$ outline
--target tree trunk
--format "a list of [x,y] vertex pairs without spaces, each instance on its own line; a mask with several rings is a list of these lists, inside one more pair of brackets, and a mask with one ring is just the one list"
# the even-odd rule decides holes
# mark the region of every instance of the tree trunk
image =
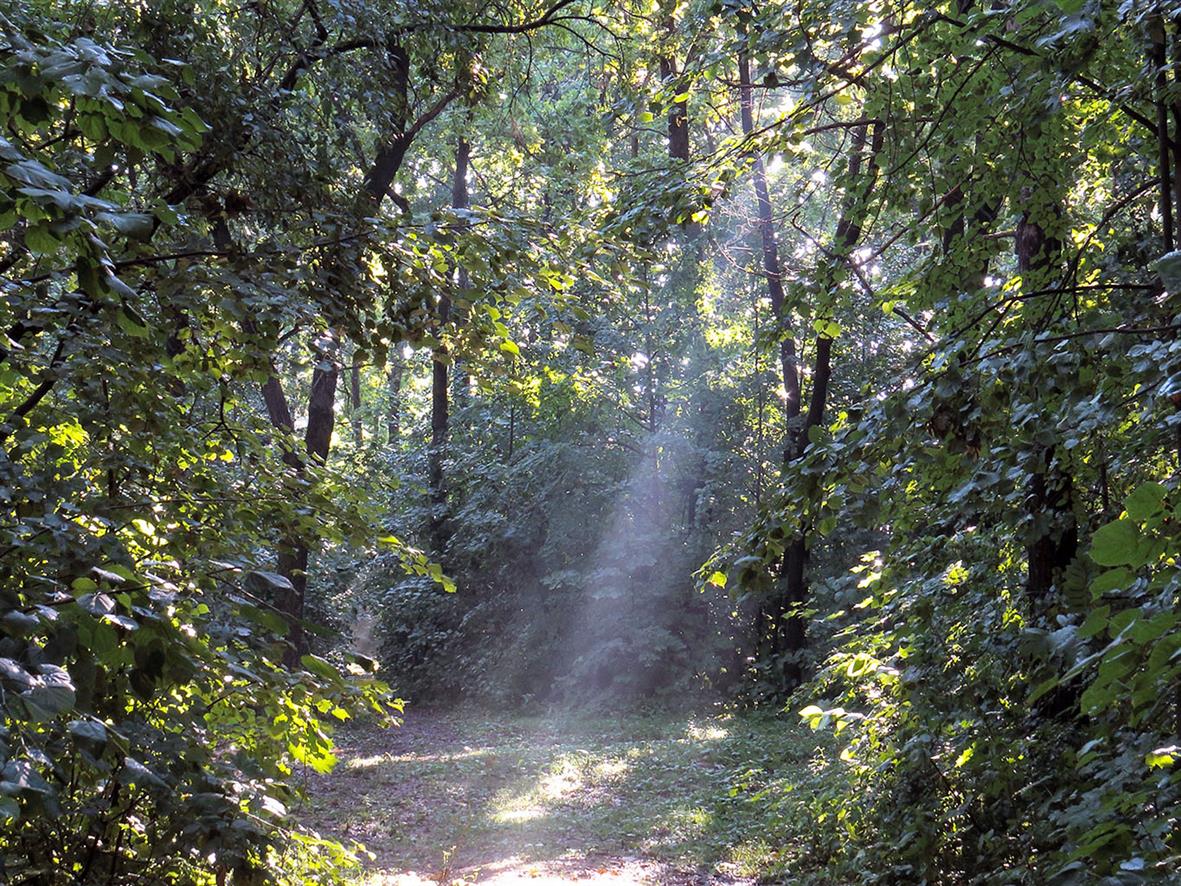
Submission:
[[[668,148],[669,160],[686,164],[690,162],[691,150],[688,117],[688,94],[690,83],[678,72],[676,59],[672,52],[677,30],[675,17],[671,11],[666,13],[664,24],[665,33],[670,47],[669,52],[658,59],[659,72],[666,91],[672,93],[666,116]],[[688,244],[700,262],[705,254],[701,223],[690,218],[680,223]]]
[[[413,138],[428,116],[408,127],[409,64],[406,53],[395,44],[387,51],[396,80],[392,99],[395,113],[391,128],[382,138],[357,200],[358,217],[363,218],[379,212]],[[327,462],[335,422],[335,400],[340,370],[338,348],[334,333],[330,330],[316,345],[316,361],[311,386],[305,444],[309,457],[321,465]],[[289,648],[284,660],[289,667],[297,666],[306,646],[302,624],[306,591],[309,550],[306,541],[289,536],[281,541],[277,553],[277,571],[291,583],[291,589],[281,594],[276,603],[290,622]],[[269,416],[275,426],[290,435],[294,427],[289,403],[276,373],[272,373],[262,389]],[[348,252],[343,247],[332,259],[337,273],[330,276],[337,287],[347,285]],[[289,451],[289,442],[283,460],[303,475],[305,467],[297,454]]]
[[[761,156],[755,156],[753,174],[762,243],[763,271],[779,334],[779,355],[786,398],[785,411],[788,422],[783,457],[784,470],[807,453],[810,431],[824,421],[832,372],[832,338],[817,335],[808,410],[801,424],[801,386],[795,342],[790,330],[766,172]],[[795,536],[788,541],[780,568],[777,599],[765,603],[772,611],[760,614],[759,624],[771,633],[775,659],[779,665],[780,692],[791,692],[804,678],[801,656],[807,645],[806,619],[802,612],[809,599],[807,576],[809,526],[802,525]],[[833,286],[842,262],[860,239],[868,202],[878,175],[877,158],[882,148],[883,130],[880,124],[872,124],[872,139],[868,136],[870,124],[855,131],[848,169],[850,185],[834,233],[833,264],[819,274],[822,285]],[[754,132],[753,101],[748,57],[744,53],[738,56],[742,131],[748,136]]]
[[[785,468],[794,458],[794,426],[799,418],[801,406],[800,382],[794,336],[789,327],[777,240],[764,160],[756,154],[752,172],[757,208],[763,272],[772,309],[772,317],[779,341],[778,353],[782,381],[786,395],[784,407],[786,422],[782,460]],[[804,577],[806,554],[806,539],[802,531],[788,542],[780,568],[778,593],[776,598],[763,601],[756,622],[761,656],[780,660],[781,689],[789,689],[802,678],[797,656],[806,647],[806,633],[803,620],[791,614],[804,600],[806,589]],[[753,95],[750,79],[749,58],[743,53],[738,57],[741,125],[744,135],[749,136],[754,132]]]
[[[1159,207],[1162,223],[1162,233],[1165,252],[1171,252],[1175,247],[1174,209],[1172,190],[1170,186],[1170,141],[1168,131],[1168,107],[1166,99],[1168,88],[1166,69],[1168,58],[1165,27],[1162,17],[1158,15],[1152,17],[1149,22],[1150,45],[1149,50],[1149,59],[1155,71],[1155,106],[1158,143]],[[1174,186],[1181,190],[1181,184],[1174,182]],[[1179,109],[1174,105],[1175,112]]]
[[323,465],[327,460],[335,423],[335,398],[339,377],[339,366],[336,354],[329,351],[323,351],[313,373],[308,406],[308,418],[305,438],[308,454]]
[[[470,159],[470,144],[462,135],[457,142],[456,171],[452,186],[452,200],[453,208],[466,209],[470,207],[470,198],[467,182],[471,164]],[[460,409],[469,404],[471,375],[453,355],[451,367],[452,400],[455,409]],[[453,302],[449,305],[450,313],[449,319],[455,327],[464,326],[471,306],[467,301],[458,305]],[[455,277],[457,294],[463,297],[470,288],[470,273],[461,261],[457,269]]]
[[447,543],[446,494],[444,460],[449,418],[448,388],[448,372],[444,353],[441,348],[433,354],[432,371],[431,441],[428,456],[428,474],[431,508],[429,527],[432,554],[437,560],[442,558]]
[[[668,153],[670,158],[685,162],[689,161],[690,151],[687,112],[687,101],[671,101],[667,113]],[[672,54],[672,46],[676,35],[675,4],[671,6],[664,5],[664,24],[665,37],[669,41],[670,51],[660,57],[658,62],[661,79],[667,90],[673,92],[674,98],[680,95],[682,85],[679,79],[675,59]]]
[[[449,428],[448,352],[444,344],[440,343],[432,355],[432,381],[431,442],[428,459],[431,511],[429,531],[433,555],[439,560],[443,557],[449,538],[449,527],[445,471],[446,446]],[[462,135],[457,142],[455,167],[452,188],[452,207],[465,210],[468,206],[467,176],[470,157],[470,145]],[[444,330],[450,318],[451,302],[449,293],[443,291],[439,300],[437,320],[438,337],[441,342]],[[461,267],[456,270],[457,285],[463,286],[467,274]]]
[[[280,541],[276,555],[276,571],[289,581],[290,587],[277,590],[273,603],[288,621],[287,647],[282,662],[289,668],[297,667],[304,648],[303,616],[308,552],[306,545],[296,536],[287,536]],[[278,378],[277,371],[272,364],[270,376],[261,389],[268,415],[273,426],[284,434],[280,442],[283,461],[301,477],[305,474],[305,463],[293,446],[294,421],[288,401]]]
[[362,400],[361,395],[361,369],[358,357],[354,354],[351,366],[350,377],[350,416],[355,445],[360,448],[363,442],[363,425],[361,413]]
[[[1053,603],[1050,590],[1060,584],[1063,572],[1076,557],[1078,546],[1078,528],[1073,509],[1073,479],[1063,467],[1056,446],[1050,445],[1035,455],[1036,466],[1030,476],[1028,506],[1035,534],[1027,546],[1027,599],[1036,611],[1045,613]],[[1055,238],[1048,236],[1040,221],[1025,208],[1017,225],[1015,246],[1018,272],[1032,280],[1029,288],[1036,289],[1049,280],[1049,274],[1061,252],[1061,243]],[[1032,198],[1031,188],[1022,188],[1022,202],[1028,204]]]
[[[786,393],[785,412],[790,427],[800,413],[801,399],[795,340],[791,332],[785,304],[785,293],[774,222],[764,161],[759,154],[755,159],[752,175],[756,197],[762,256],[763,272],[779,341],[779,356],[782,379]],[[741,122],[743,133],[748,136],[754,131],[753,98],[750,81],[749,60],[743,53],[739,58]],[[790,453],[785,445],[784,460],[789,460]]]
[[397,353],[391,353],[388,359],[387,408],[387,423],[388,445],[392,448],[397,445],[400,434],[400,415],[402,379],[405,367],[403,357]]
[[[667,112],[668,152],[670,158],[687,162],[690,156],[690,147],[687,114],[687,101],[672,101]],[[679,88],[675,59],[663,55],[659,60],[660,73],[663,81],[670,87]],[[669,19],[668,30],[672,32],[674,23]]]

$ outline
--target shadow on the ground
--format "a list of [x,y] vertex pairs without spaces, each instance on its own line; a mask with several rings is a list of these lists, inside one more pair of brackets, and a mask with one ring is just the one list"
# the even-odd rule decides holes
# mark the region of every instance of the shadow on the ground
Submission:
[[373,868],[397,882],[450,881],[539,884],[583,879],[633,883],[734,883],[782,865],[782,847],[771,846],[767,822],[758,816],[772,776],[806,771],[816,740],[774,719],[625,718],[616,720],[496,718],[420,711],[410,713],[402,729],[379,732],[354,731],[341,737],[341,763],[332,775],[310,779],[312,802],[306,821],[326,835],[363,842],[375,856]]

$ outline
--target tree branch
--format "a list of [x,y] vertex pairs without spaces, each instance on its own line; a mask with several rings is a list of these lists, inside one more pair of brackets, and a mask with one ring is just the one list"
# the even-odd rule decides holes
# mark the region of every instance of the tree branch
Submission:
[[15,408],[0,430],[0,444],[5,443],[16,429],[15,423],[30,413],[49,393],[58,380],[58,376],[53,371],[63,356],[66,338],[62,337],[58,342],[52,357],[48,365],[45,377],[21,404]]

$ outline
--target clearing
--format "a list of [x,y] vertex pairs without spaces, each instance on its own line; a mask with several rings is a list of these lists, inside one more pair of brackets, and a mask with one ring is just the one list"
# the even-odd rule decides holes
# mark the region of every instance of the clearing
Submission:
[[554,716],[535,717],[409,710],[402,728],[385,731],[354,729],[339,735],[341,763],[330,776],[309,776],[310,804],[303,818],[325,836],[362,842],[372,854],[364,884],[557,883],[576,881],[657,884],[733,884],[785,878],[808,860],[809,848],[800,835],[813,831],[816,799],[825,779],[834,777],[824,737],[788,719],[751,715],[701,716]]

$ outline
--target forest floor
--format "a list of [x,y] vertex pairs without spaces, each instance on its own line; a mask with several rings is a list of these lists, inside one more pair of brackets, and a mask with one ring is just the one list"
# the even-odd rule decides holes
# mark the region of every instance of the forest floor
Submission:
[[373,855],[360,882],[370,886],[486,883],[490,884],[590,882],[628,884],[734,884],[789,879],[799,866],[809,866],[809,848],[798,835],[814,832],[815,799],[826,780],[836,777],[824,737],[788,719],[749,715],[708,717],[586,716],[508,717],[480,713],[410,710],[402,728],[382,731],[354,728],[339,735],[341,762],[331,775],[308,777],[311,800],[303,818],[324,836],[363,843]]

